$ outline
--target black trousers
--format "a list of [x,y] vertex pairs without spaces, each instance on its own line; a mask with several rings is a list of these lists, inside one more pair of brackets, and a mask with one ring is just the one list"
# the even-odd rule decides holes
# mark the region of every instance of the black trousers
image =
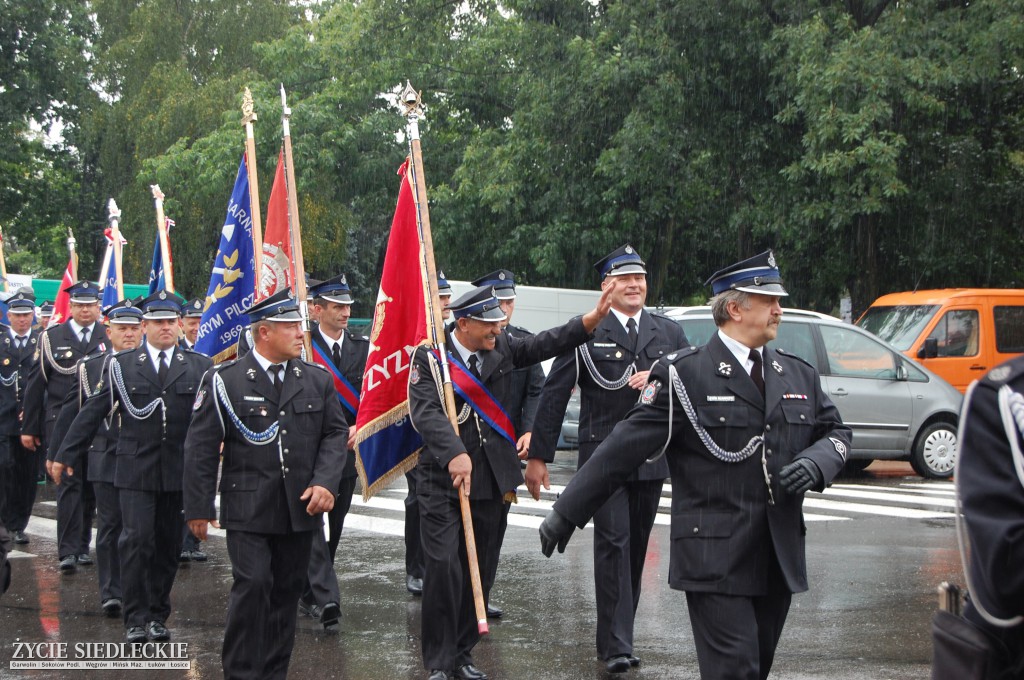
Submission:
[[227,531],[227,546],[232,565],[233,582],[229,596],[223,647],[223,667],[226,680],[286,678],[295,635],[298,600],[303,588],[314,531],[279,534],[260,534],[231,529]]
[[776,648],[786,620],[792,597],[773,554],[768,581],[768,592],[761,596],[738,596],[715,593],[687,591],[686,596],[702,680],[763,680],[767,678],[772,666]]
[[[446,494],[427,494],[421,486],[419,490],[421,541],[424,560],[421,637],[424,668],[451,670],[472,661],[471,651],[480,639],[466,554],[466,547],[459,500]],[[498,534],[505,504],[500,496],[489,500],[470,500],[483,593],[488,593],[492,585],[491,578],[495,571],[491,563],[498,559]]]
[[310,562],[307,571],[307,581],[301,599],[308,604],[317,604],[323,606],[329,603],[340,604],[340,591],[334,568],[335,558],[346,516],[350,508],[357,477],[348,477],[341,480],[339,494],[331,511],[324,516],[329,520],[329,535],[326,539],[322,528],[314,533],[311,549]]
[[406,551],[405,555],[406,573],[416,578],[422,579],[424,572],[422,548],[420,541],[420,526],[419,503],[417,496],[417,469],[414,468],[405,474],[408,486],[408,491],[405,501],[405,541]]
[[643,569],[650,536],[661,496],[663,480],[628,482],[616,490],[594,516],[594,565],[597,618],[596,647],[599,657],[606,660],[615,656],[633,654],[634,619],[640,596]]
[[0,520],[12,534],[26,529],[37,493],[37,453],[24,448],[21,444],[20,435],[4,436],[11,464],[3,469],[3,501],[0,505]]
[[92,523],[96,508],[96,499],[92,483],[86,477],[86,464],[82,464],[70,477],[65,471],[57,490],[57,525],[58,555],[62,560],[65,556],[88,554],[92,536]]
[[96,550],[100,598],[101,602],[113,598],[122,599],[121,572],[120,556],[118,543],[122,530],[121,512],[118,489],[108,482],[93,482],[97,512],[96,533]]
[[166,622],[171,612],[170,594],[177,571],[181,544],[182,491],[167,492],[145,491],[118,488],[122,517],[122,530],[118,545],[121,558],[124,620],[125,627],[142,626],[151,621]]

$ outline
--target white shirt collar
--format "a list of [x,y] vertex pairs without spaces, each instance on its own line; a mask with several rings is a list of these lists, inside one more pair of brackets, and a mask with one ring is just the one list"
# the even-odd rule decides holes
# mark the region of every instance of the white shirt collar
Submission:
[[639,330],[639,325],[640,317],[643,312],[643,308],[634,315],[628,315],[613,308],[609,311],[611,311],[619,321],[628,334],[627,320],[633,318]]
[[31,329],[23,335],[19,335],[15,332],[13,328],[9,327],[10,336],[11,336],[13,340],[17,341],[19,339],[23,339],[28,340],[31,334]]
[[159,373],[159,352],[164,352],[168,362],[168,367],[170,367],[170,362],[174,355],[175,347],[173,346],[165,350],[161,350],[149,343],[147,338],[145,345],[155,371]]
[[318,325],[317,330],[321,337],[324,341],[326,345],[329,349],[333,350],[334,344],[338,344],[340,350],[340,346],[342,346],[344,338],[344,330],[342,332],[337,340],[332,339],[324,333],[322,325]]
[[[250,352],[265,373],[268,371],[270,366],[274,363],[262,355],[254,348]],[[280,362],[280,364],[283,368],[287,362]]]
[[76,336],[80,339],[81,337],[81,333],[83,328],[89,328],[89,335],[90,341],[95,328],[95,322],[87,326],[80,326],[73,318],[69,320],[69,323]]
[[469,365],[469,356],[473,355],[477,356],[478,362],[478,367],[482,362],[479,353],[469,350],[460,343],[457,338],[457,335],[454,331],[451,335],[453,345],[460,356],[464,364],[468,367]]
[[749,374],[753,366],[753,362],[749,359],[750,349],[756,349],[761,353],[763,358],[764,347],[755,348],[751,348],[725,334],[721,329],[718,329],[718,334],[723,343],[735,357],[740,366]]

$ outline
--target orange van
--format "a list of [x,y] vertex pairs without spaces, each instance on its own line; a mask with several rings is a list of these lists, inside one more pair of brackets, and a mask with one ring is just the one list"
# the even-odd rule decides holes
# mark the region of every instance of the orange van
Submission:
[[1024,352],[1024,289],[943,289],[895,293],[879,297],[855,323],[893,345],[907,356],[925,365],[963,393],[971,383],[995,366]]

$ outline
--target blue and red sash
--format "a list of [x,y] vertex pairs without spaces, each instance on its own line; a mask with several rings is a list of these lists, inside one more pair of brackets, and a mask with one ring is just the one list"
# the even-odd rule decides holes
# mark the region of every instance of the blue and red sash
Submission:
[[352,415],[356,415],[360,404],[359,393],[346,379],[330,358],[325,355],[317,343],[311,341],[314,362],[325,367],[331,374],[340,402]]
[[[448,352],[449,364],[449,371],[455,392],[473,408],[486,423],[496,432],[515,447],[516,439],[513,423],[510,417],[501,405],[480,381],[477,377],[461,364],[457,362],[451,352]],[[437,350],[433,350],[435,357],[439,357]]]

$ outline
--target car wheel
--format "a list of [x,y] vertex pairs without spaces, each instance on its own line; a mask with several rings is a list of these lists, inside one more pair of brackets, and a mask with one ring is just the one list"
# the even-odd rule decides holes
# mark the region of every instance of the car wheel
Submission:
[[919,432],[910,461],[914,470],[923,477],[933,479],[944,479],[952,476],[956,462],[957,448],[957,432],[955,426],[942,422],[936,422],[925,427]]
[[845,463],[842,469],[841,474],[845,476],[855,476],[861,473],[875,461],[872,459],[859,459],[848,459]]

